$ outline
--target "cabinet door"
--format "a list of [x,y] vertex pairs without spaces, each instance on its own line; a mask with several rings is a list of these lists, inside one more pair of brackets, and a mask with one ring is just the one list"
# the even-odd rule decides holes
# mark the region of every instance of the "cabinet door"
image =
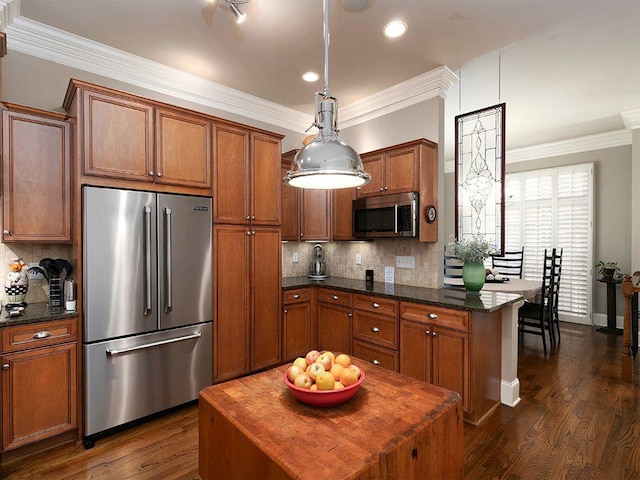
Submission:
[[77,388],[76,367],[77,343],[69,343],[61,345],[28,350],[22,352],[3,355],[1,359],[2,368],[2,451],[10,450],[72,430],[77,429],[76,392]]
[[250,355],[251,353],[251,369],[256,370],[280,364],[281,352],[281,309],[280,305],[281,293],[281,240],[279,228],[257,227],[252,229],[252,233],[249,237],[252,244],[251,269],[252,274],[251,293],[252,321]]
[[352,202],[356,197],[356,188],[344,188],[342,189],[337,189],[332,192],[332,240],[354,240],[353,233],[353,213]]
[[431,341],[432,331],[430,325],[404,321],[400,321],[400,373],[404,374],[423,381],[431,383]]
[[112,96],[84,89],[82,110],[83,124],[80,128],[83,141],[84,174],[149,182],[154,182],[153,159],[153,107],[131,98]]
[[300,240],[308,241],[331,240],[331,190],[302,189],[300,193]]
[[215,124],[214,129],[213,208],[213,223],[238,224],[246,224],[249,220],[249,210],[250,204],[248,183],[249,171],[249,132],[243,129],[223,124]]
[[393,194],[407,192],[414,192],[419,190],[419,152],[417,146],[413,146],[389,152],[385,154],[385,182],[384,189],[386,194]]
[[324,350],[329,350],[335,353],[341,353],[352,354],[352,321],[352,314],[350,309],[320,302],[318,305],[318,337],[319,349]]
[[433,331],[436,335],[432,335],[433,347],[433,357],[432,383],[447,389],[452,390],[460,394],[463,400],[463,409],[470,412],[469,385],[469,334],[434,326]]
[[366,172],[371,175],[371,182],[357,189],[357,197],[363,197],[379,195],[384,192],[384,155],[381,153],[362,156],[363,165]]
[[268,225],[279,226],[281,222],[281,187],[282,183],[281,170],[281,151],[280,140],[275,137],[259,133],[251,133],[251,156],[252,160],[251,167],[251,223],[258,225]]
[[3,180],[2,184],[3,202],[3,242],[29,242],[48,243],[67,242],[71,241],[70,134],[70,126],[66,121],[4,110],[3,115],[2,141],[3,145]]
[[293,361],[296,357],[304,357],[308,351],[316,346],[311,344],[312,335],[311,328],[312,324],[311,319],[311,303],[307,302],[285,305],[283,311],[283,325],[284,333],[282,362]]
[[249,358],[247,352],[249,337],[250,299],[250,289],[248,267],[250,257],[248,227],[214,225],[214,344],[213,355],[214,383],[226,380],[248,373],[249,369]]
[[188,186],[199,188],[210,188],[211,184],[210,173],[211,163],[211,125],[209,119],[185,112],[166,109],[156,109],[156,175],[157,183]]
[[[281,228],[282,240],[291,241],[299,241],[299,222],[298,201],[299,189],[286,185],[282,185],[281,189]],[[281,170],[281,177],[284,178],[291,165],[290,160],[283,158]]]

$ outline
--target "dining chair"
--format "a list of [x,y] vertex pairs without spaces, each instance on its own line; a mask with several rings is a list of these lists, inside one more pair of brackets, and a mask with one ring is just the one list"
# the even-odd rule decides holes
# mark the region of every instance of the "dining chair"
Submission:
[[522,279],[524,252],[524,246],[518,251],[506,251],[501,255],[491,255],[492,263],[492,268],[497,269],[500,274],[504,277]]
[[454,256],[447,254],[445,245],[443,268],[443,280],[444,286],[455,287],[463,287],[464,285],[462,278],[462,273],[463,263]]
[[558,312],[559,298],[560,284],[562,264],[562,260],[563,248],[561,248],[558,254],[555,248],[553,250],[552,280],[553,284],[553,306],[552,327],[555,328],[554,337],[554,347],[555,345],[555,336],[557,332],[557,342],[560,343],[560,337],[559,316]]
[[518,325],[521,342],[523,342],[525,333],[530,334],[538,335],[542,337],[543,349],[545,356],[547,351],[546,338],[546,331],[549,331],[551,345],[555,345],[555,341],[552,322],[553,322],[553,313],[554,285],[552,280],[553,276],[554,252],[549,252],[545,248],[542,278],[542,286],[540,303],[525,301],[524,305],[518,310]]

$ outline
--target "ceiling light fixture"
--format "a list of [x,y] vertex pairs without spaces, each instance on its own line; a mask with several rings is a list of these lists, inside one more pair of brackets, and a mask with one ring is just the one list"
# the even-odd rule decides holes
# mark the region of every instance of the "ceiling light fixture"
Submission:
[[307,82],[312,83],[318,80],[320,76],[316,73],[311,71],[309,71],[302,74],[302,76],[303,80]]
[[242,23],[246,20],[247,14],[240,11],[238,5],[243,4],[247,4],[252,0],[226,0],[238,24]]
[[294,169],[289,171],[283,179],[284,183],[294,187],[314,189],[331,189],[355,187],[370,183],[371,175],[365,172],[361,159],[357,152],[343,141],[338,135],[337,118],[338,103],[336,98],[332,96],[329,90],[329,33],[328,0],[323,0],[324,23],[323,27],[325,55],[324,72],[324,91],[315,93],[315,118],[312,127],[317,127],[319,131],[316,137],[296,153]]
[[383,28],[383,33],[386,37],[391,38],[396,38],[402,36],[406,32],[408,28],[407,24],[401,21],[393,21],[386,24]]

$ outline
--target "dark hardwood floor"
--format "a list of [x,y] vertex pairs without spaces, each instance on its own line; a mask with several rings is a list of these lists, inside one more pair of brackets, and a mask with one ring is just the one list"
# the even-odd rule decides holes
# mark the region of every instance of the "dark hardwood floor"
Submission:
[[[636,376],[632,385],[620,381],[620,361],[622,338],[596,332],[594,328],[562,323],[562,343],[544,357],[540,337],[527,336],[520,351],[519,370],[522,400],[516,408],[500,406],[490,418],[480,426],[465,425],[465,479],[577,479],[634,480],[640,478],[640,377]],[[80,445],[67,445],[0,468],[0,479],[44,478],[48,480],[75,479],[197,479],[197,407],[191,406],[145,424],[98,441],[93,449],[86,450]]]

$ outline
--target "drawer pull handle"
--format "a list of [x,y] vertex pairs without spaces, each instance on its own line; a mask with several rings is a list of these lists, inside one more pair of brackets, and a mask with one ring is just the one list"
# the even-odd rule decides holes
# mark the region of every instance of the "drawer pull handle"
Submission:
[[429,313],[428,315],[427,313],[427,317],[431,319],[436,319],[438,318],[437,314],[433,313]]
[[374,365],[380,365],[380,361],[379,361],[376,359],[372,359],[371,362]]
[[46,331],[42,331],[37,333],[32,336],[33,339],[43,339],[51,336],[52,335],[50,332]]
[[372,305],[373,308],[380,308],[380,306],[377,302],[373,302]]
[[300,298],[300,294],[295,294],[294,293],[293,298],[296,299]]
[[375,333],[377,333],[381,330],[378,327],[374,326],[375,327],[371,327],[371,331]]
[[336,295],[332,295],[332,299],[334,300],[338,300],[340,298]]
[[7,362],[7,364],[3,364],[2,367],[3,370],[7,370],[11,367],[10,366]]

